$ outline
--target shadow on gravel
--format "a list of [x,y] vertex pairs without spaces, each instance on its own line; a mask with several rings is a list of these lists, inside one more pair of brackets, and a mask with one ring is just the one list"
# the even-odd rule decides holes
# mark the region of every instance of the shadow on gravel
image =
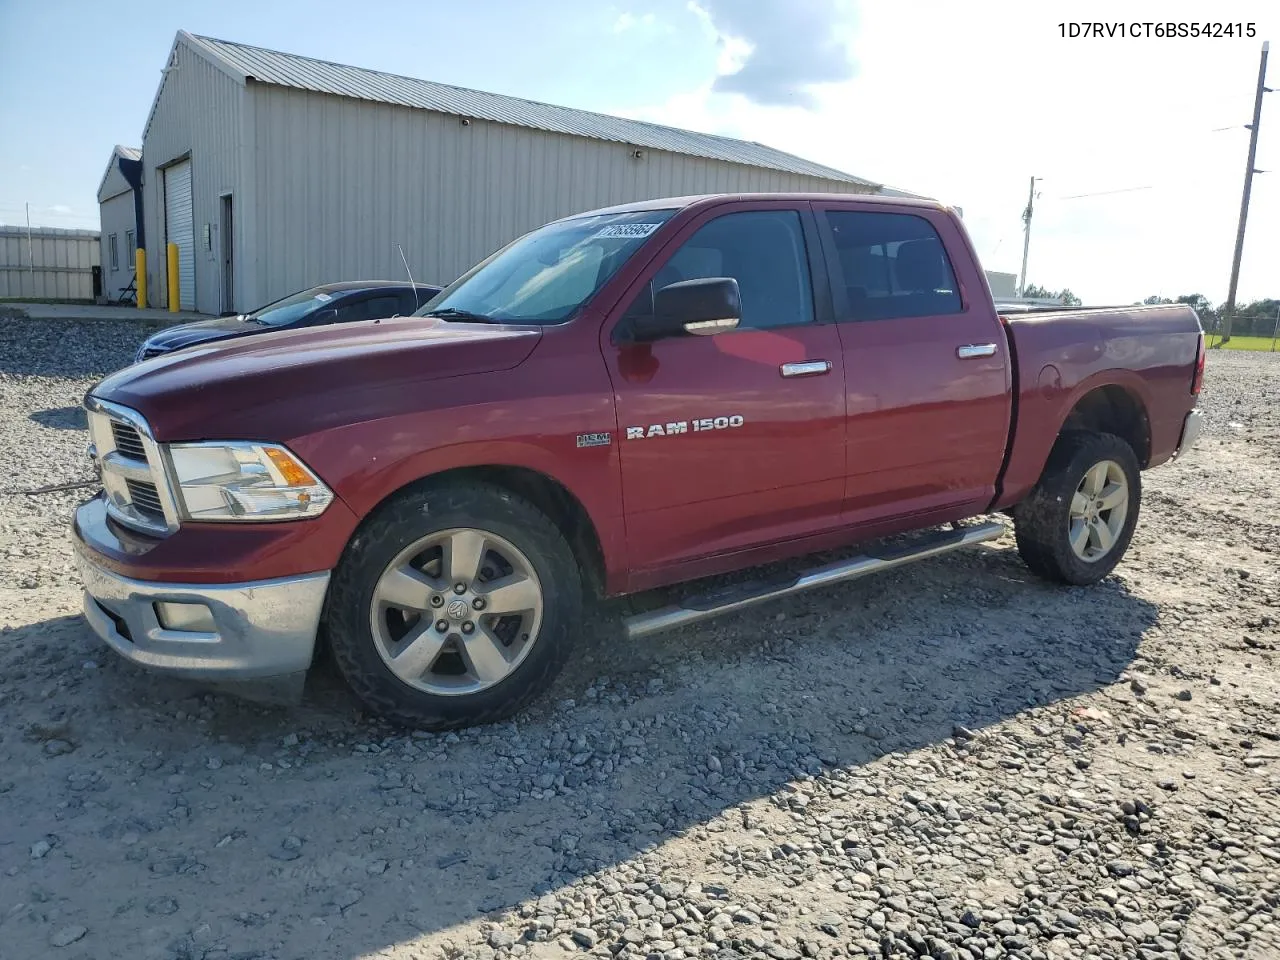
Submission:
[[[1109,685],[1125,670],[1158,611],[1114,578],[1092,589],[1054,589],[1031,579],[1011,549],[983,548],[790,600],[631,648],[620,645],[613,603],[594,614],[591,643],[545,703],[514,722],[447,735],[410,734],[369,720],[329,670],[321,671],[303,708],[271,711],[154,678],[106,653],[76,618],[61,618],[0,634],[0,721],[14,765],[5,775],[12,847],[0,849],[0,868],[15,868],[19,885],[34,882],[26,850],[44,835],[57,834],[60,854],[39,865],[41,885],[96,935],[95,946],[118,951],[138,946],[136,927],[159,922],[142,908],[156,897],[172,898],[182,912],[173,926],[176,944],[197,915],[221,949],[269,957],[348,958],[370,954],[564,888],[591,873],[646,856],[672,838],[703,829],[739,805],[763,798],[799,810],[787,784],[837,771],[845,778],[884,755],[948,743],[958,726],[973,730]],[[52,757],[28,733],[35,722],[58,725],[56,739],[74,744],[75,754]],[[642,872],[658,880],[661,864]]]
[[58,430],[87,430],[87,414],[82,406],[70,406],[69,407],[53,408],[37,411],[30,414],[30,419],[39,425]]

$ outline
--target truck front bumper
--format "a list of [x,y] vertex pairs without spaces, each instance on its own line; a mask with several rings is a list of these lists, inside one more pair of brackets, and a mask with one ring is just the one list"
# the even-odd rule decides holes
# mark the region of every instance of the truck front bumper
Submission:
[[1200,408],[1191,410],[1185,417],[1176,455],[1181,455],[1194,446],[1202,432],[1204,424],[1204,415]]
[[152,582],[133,579],[114,573],[97,563],[83,542],[76,537],[76,561],[85,588],[84,613],[91,628],[121,656],[143,666],[188,679],[211,681],[233,681],[278,678],[300,674],[310,666],[330,573],[322,572],[287,578],[231,584],[196,584]]

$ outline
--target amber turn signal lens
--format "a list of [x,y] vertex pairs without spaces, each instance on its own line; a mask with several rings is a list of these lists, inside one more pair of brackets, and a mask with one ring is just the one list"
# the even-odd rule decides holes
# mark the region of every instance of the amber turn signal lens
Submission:
[[287,485],[296,487],[311,486],[316,484],[316,479],[284,450],[278,447],[269,446],[264,448],[265,453],[281,474]]

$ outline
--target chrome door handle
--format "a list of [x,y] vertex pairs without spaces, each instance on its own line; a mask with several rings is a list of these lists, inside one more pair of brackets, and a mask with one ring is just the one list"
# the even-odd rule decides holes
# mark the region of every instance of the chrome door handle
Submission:
[[782,377],[800,377],[822,375],[830,372],[832,365],[830,361],[822,360],[813,360],[811,361],[785,363],[780,365],[780,372]]
[[958,358],[965,359],[988,357],[993,356],[997,350],[997,345],[993,343],[987,343],[985,344],[970,344],[958,346],[956,352]]

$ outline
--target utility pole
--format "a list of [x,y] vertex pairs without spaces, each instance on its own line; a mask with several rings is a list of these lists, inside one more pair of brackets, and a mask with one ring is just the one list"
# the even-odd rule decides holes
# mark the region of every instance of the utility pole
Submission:
[[1027,267],[1031,225],[1035,195],[1035,183],[1038,178],[1031,176],[1028,203],[1022,214],[1022,218],[1024,222],[1024,246],[1018,290],[1018,296],[1022,297],[1025,293]]
[[1232,324],[1236,303],[1236,298],[1253,174],[1254,174],[1263,94],[1271,91],[1265,87],[1265,79],[1269,42],[1263,41],[1252,120],[1249,126],[1251,133],[1241,205],[1227,299],[1223,310],[1224,328],[1221,343],[1230,341]]

